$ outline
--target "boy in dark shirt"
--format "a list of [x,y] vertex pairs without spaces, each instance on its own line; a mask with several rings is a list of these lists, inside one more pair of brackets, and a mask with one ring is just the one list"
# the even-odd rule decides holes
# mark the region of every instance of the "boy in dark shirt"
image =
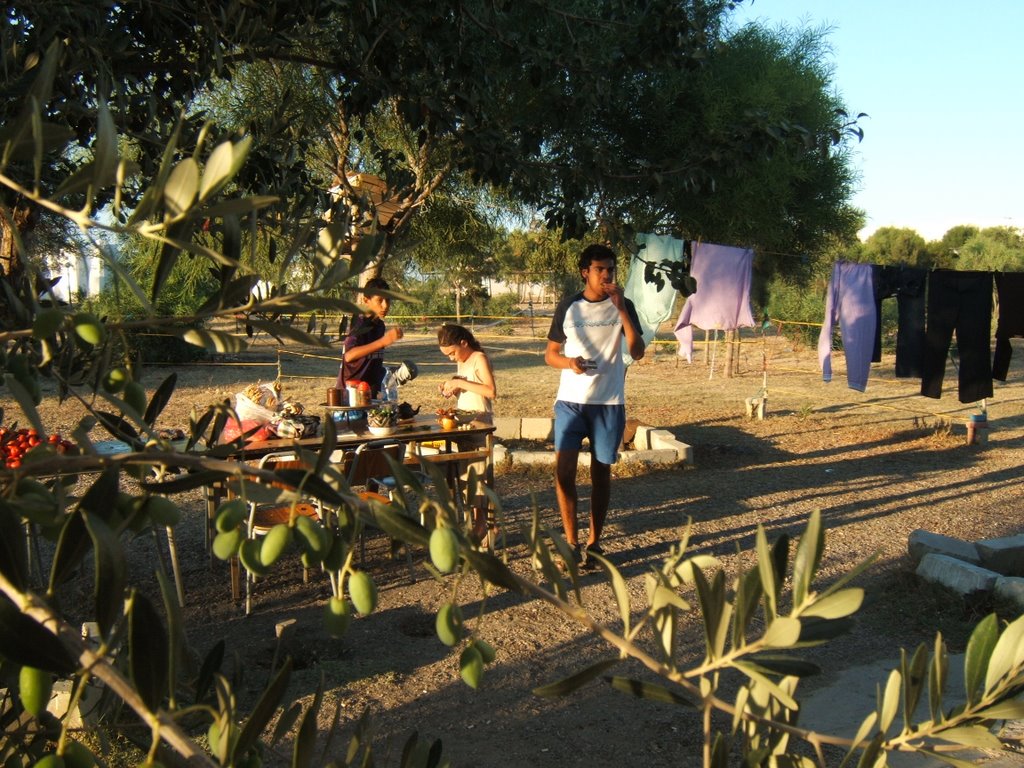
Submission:
[[390,308],[391,299],[379,292],[389,290],[389,284],[381,278],[371,278],[363,288],[363,302],[370,312],[356,317],[343,344],[343,360],[338,374],[337,387],[344,388],[347,381],[358,380],[368,382],[373,397],[378,397],[385,373],[382,351],[403,337],[401,328],[387,329],[384,320]]

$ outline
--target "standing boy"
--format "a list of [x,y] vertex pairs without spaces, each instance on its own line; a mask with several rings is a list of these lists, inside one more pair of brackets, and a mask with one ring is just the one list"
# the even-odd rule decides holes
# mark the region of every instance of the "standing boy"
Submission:
[[389,290],[389,284],[382,278],[371,278],[363,287],[363,301],[369,311],[355,318],[344,341],[342,363],[338,374],[337,387],[344,388],[348,380],[365,381],[370,385],[372,396],[377,398],[386,372],[383,361],[383,350],[404,336],[401,328],[387,329],[384,320],[389,311],[391,300],[380,292]]
[[[578,265],[584,284],[583,291],[562,300],[556,310],[548,337],[545,359],[547,365],[562,370],[555,406],[556,493],[566,540],[573,549],[578,564],[587,565],[586,552],[603,554],[600,539],[609,501],[611,465],[615,462],[625,429],[623,337],[630,355],[635,361],[643,358],[645,346],[635,308],[615,282],[616,260],[614,252],[604,245],[594,244],[582,250]],[[576,478],[579,453],[584,436],[589,438],[591,455],[590,470],[592,488],[589,532],[585,549],[581,548],[578,536]]]

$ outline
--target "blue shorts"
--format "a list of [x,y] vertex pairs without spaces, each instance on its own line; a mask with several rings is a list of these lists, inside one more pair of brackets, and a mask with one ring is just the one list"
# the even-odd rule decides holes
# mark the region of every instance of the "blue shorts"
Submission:
[[584,436],[589,438],[592,457],[602,464],[615,464],[625,429],[625,405],[581,404],[558,400],[554,406],[554,432],[555,450],[580,450]]

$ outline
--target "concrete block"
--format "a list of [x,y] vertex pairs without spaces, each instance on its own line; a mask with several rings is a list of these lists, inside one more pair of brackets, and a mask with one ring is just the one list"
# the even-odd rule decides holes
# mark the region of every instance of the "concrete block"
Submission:
[[974,543],[935,533],[922,529],[917,529],[908,536],[908,550],[915,563],[919,563],[924,556],[931,553],[946,555],[976,565],[981,565],[981,559]]
[[638,450],[646,450],[651,448],[650,437],[650,433],[657,428],[642,424],[638,425],[636,433],[634,437],[634,447]]
[[636,450],[624,452],[619,455],[619,464],[629,463],[646,464],[676,464],[679,460],[677,451],[673,449],[652,449],[650,450]]
[[505,446],[499,443],[495,443],[493,447],[493,462],[496,467],[503,467],[511,463],[512,459],[512,455]]
[[977,541],[976,547],[979,554],[982,566],[1006,576],[1024,576],[1024,533],[1013,536]]
[[999,576],[997,573],[943,554],[926,554],[918,565],[916,572],[924,580],[942,585],[964,596],[982,592],[988,593],[992,591]]
[[1024,613],[1024,578],[1016,577],[1004,577],[997,578],[994,589],[994,593],[997,598],[1007,601],[1013,604]]
[[99,721],[99,707],[102,696],[102,687],[94,682],[86,685],[76,707],[71,709],[73,681],[69,679],[59,679],[54,682],[50,700],[46,708],[48,712],[58,718],[66,718],[64,724],[67,728],[78,729],[97,726]]
[[521,418],[521,438],[528,440],[536,440],[547,441],[553,439],[553,419],[549,418]]
[[553,466],[555,459],[554,452],[540,451],[516,451],[512,453],[512,463],[517,466],[521,465],[530,466]]
[[509,417],[494,417],[495,433],[496,439],[517,440],[521,438],[521,419]]
[[667,430],[658,429],[652,430],[649,434],[651,450],[672,450],[676,452],[678,460],[688,465],[692,465],[694,460],[692,447],[676,439],[672,433]]

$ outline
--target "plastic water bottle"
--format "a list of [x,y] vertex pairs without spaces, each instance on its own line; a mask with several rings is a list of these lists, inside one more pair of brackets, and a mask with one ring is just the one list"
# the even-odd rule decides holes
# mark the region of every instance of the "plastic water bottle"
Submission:
[[387,367],[385,376],[382,383],[381,392],[382,399],[386,402],[391,403],[398,403],[398,382],[393,369]]

